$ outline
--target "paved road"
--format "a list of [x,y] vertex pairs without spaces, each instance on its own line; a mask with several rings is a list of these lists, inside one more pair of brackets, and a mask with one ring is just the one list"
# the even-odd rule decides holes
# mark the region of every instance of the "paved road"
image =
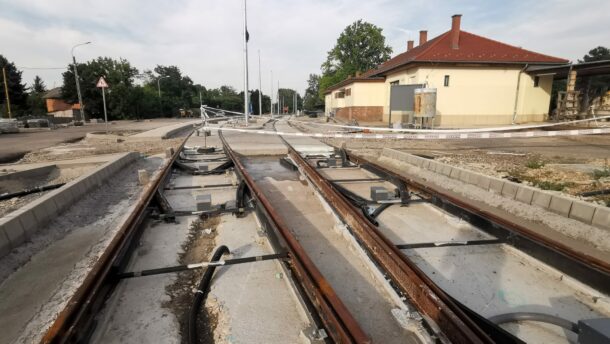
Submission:
[[[89,132],[101,131],[105,130],[104,124],[87,124],[87,126],[63,128],[55,130],[37,132],[33,132],[10,134],[0,134],[0,163],[8,163],[19,159],[28,152],[35,150],[50,147],[62,143],[80,140]],[[165,125],[169,125],[177,123],[184,120],[172,119],[154,119],[154,120],[138,122],[132,121],[116,121],[108,126],[113,131],[120,130],[151,130]]]

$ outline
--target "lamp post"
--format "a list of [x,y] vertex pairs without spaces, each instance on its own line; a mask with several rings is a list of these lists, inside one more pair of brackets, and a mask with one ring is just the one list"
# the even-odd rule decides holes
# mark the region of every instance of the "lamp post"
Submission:
[[163,113],[162,108],[161,95],[160,84],[160,80],[163,78],[167,78],[170,76],[159,76],[157,79],[158,91],[158,95],[160,111],[161,116]]
[[74,54],[74,49],[79,46],[91,44],[90,40],[87,42],[81,43],[76,45],[72,47],[71,52],[72,57],[73,61],[73,72],[74,72],[77,91],[78,98],[79,102],[79,108],[81,119],[84,125],[85,119],[81,92],[79,79],[76,60]]

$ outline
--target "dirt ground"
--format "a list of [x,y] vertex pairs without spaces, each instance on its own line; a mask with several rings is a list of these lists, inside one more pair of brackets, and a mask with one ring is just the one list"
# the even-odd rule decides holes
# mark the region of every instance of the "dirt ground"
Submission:
[[[74,142],[81,140],[88,132],[100,132],[105,131],[105,125],[101,123],[95,124],[86,124],[85,126],[60,128],[54,130],[8,134],[0,134],[0,163],[12,162],[18,160],[27,153],[36,150],[54,146],[61,143]],[[114,132],[118,131],[122,132],[126,131],[131,132],[154,129],[161,126],[179,122],[184,120],[165,118],[163,119],[157,119],[141,121],[114,121],[109,124],[109,129]]]
[[[166,290],[171,299],[165,303],[164,307],[172,310],[179,322],[182,343],[188,343],[188,317],[191,305],[192,307],[194,292],[197,288],[205,270],[202,269],[198,270],[181,272],[173,284],[167,287]],[[183,252],[180,256],[180,264],[189,264],[209,260],[215,246],[216,228],[219,222],[218,216],[208,219],[194,222],[190,230],[188,242],[183,246]],[[214,329],[218,321],[218,315],[209,311],[203,304],[198,320],[198,327],[200,330],[200,343],[214,343]]]

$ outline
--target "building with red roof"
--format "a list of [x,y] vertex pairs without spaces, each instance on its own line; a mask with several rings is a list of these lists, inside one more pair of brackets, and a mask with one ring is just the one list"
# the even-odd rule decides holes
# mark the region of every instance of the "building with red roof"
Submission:
[[[528,75],[525,69],[534,65],[543,66],[564,65],[570,61],[520,48],[461,30],[461,15],[453,15],[450,30],[430,40],[427,39],[427,31],[423,30],[419,32],[419,44],[415,47],[413,41],[408,41],[406,51],[381,64],[376,68],[349,78],[327,89],[325,96],[326,112],[347,120],[355,119],[364,122],[389,121],[392,85],[412,85],[402,89],[430,88],[436,91],[436,115],[434,119],[435,126],[454,127],[481,126],[543,121],[548,118],[553,75]],[[397,111],[393,107],[391,122],[412,122],[413,108]]]

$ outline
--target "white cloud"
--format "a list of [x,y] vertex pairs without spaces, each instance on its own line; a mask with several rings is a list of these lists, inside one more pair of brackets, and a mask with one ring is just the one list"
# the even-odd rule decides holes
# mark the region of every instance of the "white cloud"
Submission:
[[[463,1],[458,4],[450,1],[430,0],[426,1],[374,0],[369,1],[321,0],[306,1],[250,0],[248,6],[250,65],[250,88],[258,88],[258,63],[257,50],[261,49],[263,93],[270,90],[269,70],[273,69],[275,81],[280,80],[281,86],[304,90],[309,73],[316,73],[343,28],[360,18],[382,27],[389,43],[397,54],[405,49],[407,38],[417,41],[419,29],[427,29],[431,38],[449,29],[451,14],[463,13],[462,25],[465,30],[543,53],[575,60],[597,45],[610,45],[610,30],[604,27],[610,18],[610,2],[602,0],[576,2],[547,0],[535,2]],[[34,0],[0,1],[0,52],[20,66],[66,66],[70,61],[70,49],[75,43],[93,41],[93,45],[77,48],[77,58],[81,61],[101,56],[124,57],[140,70],[153,68],[156,64],[177,65],[196,82],[212,88],[227,84],[242,90],[242,0],[198,0],[164,1],[110,0],[104,1]],[[24,70],[24,80],[29,83],[37,73],[51,86],[61,84],[61,70]]]

